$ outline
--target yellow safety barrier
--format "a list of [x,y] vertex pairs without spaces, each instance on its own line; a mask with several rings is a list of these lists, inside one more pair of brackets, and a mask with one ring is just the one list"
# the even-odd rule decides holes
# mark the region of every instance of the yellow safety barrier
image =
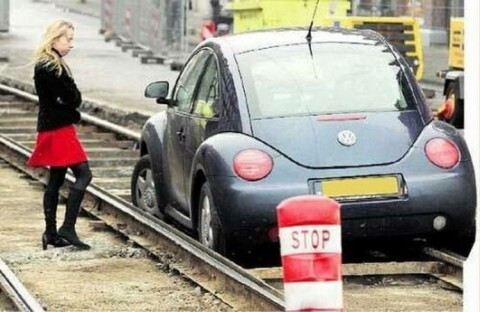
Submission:
[[464,69],[464,18],[451,18],[450,25],[450,35],[449,58],[449,67],[453,69]]
[[[350,8],[350,1],[340,0],[320,0],[314,22],[314,26],[337,27],[355,29],[371,29],[380,33],[403,54],[419,81],[423,76],[424,66],[422,45],[419,24],[415,18],[407,17],[378,17],[346,16]],[[309,26],[314,12],[316,0],[235,0],[230,7],[233,12],[233,32],[238,33],[263,29]]]
[[[233,32],[238,33],[263,29],[285,27],[298,27],[310,25],[317,0],[235,0],[231,6],[234,18]],[[346,16],[347,12],[350,8],[350,0],[320,0],[318,6],[314,24],[319,25],[322,19],[328,16]]]

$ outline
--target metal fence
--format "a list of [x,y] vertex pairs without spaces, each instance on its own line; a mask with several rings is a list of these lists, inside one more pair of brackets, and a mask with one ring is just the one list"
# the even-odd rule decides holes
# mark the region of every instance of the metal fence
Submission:
[[186,0],[102,0],[101,24],[102,30],[108,33],[120,36],[126,40],[150,48],[153,52],[163,55],[177,55],[186,52]]
[[449,65],[450,21],[452,17],[464,17],[464,0],[352,0],[352,15],[365,16],[403,16],[414,17],[419,23],[423,46],[424,66],[424,71],[423,80],[435,83],[442,84],[443,80],[436,76],[438,71],[445,70]]
[[423,33],[424,40],[426,45],[435,44],[448,44],[448,35],[450,27],[450,17],[463,17],[464,13],[464,0],[352,0],[352,15],[363,16],[403,16],[414,17],[419,23]]
[[0,0],[0,32],[7,32],[9,29],[9,0]]

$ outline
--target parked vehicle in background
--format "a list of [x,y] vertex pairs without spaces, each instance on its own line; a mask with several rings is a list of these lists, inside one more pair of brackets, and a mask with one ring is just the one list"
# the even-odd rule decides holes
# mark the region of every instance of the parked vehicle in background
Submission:
[[445,102],[437,111],[437,117],[450,123],[459,129],[464,127],[464,18],[451,18],[450,25],[450,35],[449,54],[448,61],[449,69],[439,72],[438,76],[445,80],[444,83],[444,88]]
[[403,56],[379,34],[370,30],[316,29],[307,37],[307,29],[287,29],[249,33],[207,39],[195,49],[180,74],[169,98],[169,82],[154,82],[146,88],[145,95],[169,107],[148,120],[143,128],[140,144],[140,158],[132,177],[132,200],[135,205],[161,218],[167,216],[197,234],[201,243],[232,258],[245,254],[252,256],[254,252],[279,243],[275,208],[283,199],[299,195],[316,194],[334,198],[342,204],[342,238],[347,239],[406,237],[447,237],[451,239],[472,235],[476,202],[474,173],[471,159],[464,139],[455,128],[441,121],[434,120],[416,80]]
[[9,0],[0,0],[0,32],[8,32],[9,30]]

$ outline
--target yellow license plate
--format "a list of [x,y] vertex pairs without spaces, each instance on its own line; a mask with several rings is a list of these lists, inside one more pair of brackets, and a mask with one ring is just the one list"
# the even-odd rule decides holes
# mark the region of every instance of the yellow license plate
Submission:
[[321,195],[325,196],[338,198],[347,197],[366,197],[389,196],[400,196],[400,189],[397,176],[373,176],[371,177],[365,177],[347,178],[323,180],[321,183]]

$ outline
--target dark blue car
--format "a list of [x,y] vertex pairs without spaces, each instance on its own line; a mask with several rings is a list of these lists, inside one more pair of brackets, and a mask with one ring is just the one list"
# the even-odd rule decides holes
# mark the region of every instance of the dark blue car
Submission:
[[169,107],[150,118],[144,127],[141,142],[141,158],[134,171],[132,182],[132,203],[162,218],[167,216],[198,234],[200,242],[215,250],[227,255],[269,245],[278,241],[275,207],[285,198],[306,194],[317,194],[333,197],[342,203],[343,238],[418,237],[437,237],[442,234],[457,237],[472,234],[476,202],[474,172],[467,146],[458,131],[448,124],[434,120],[423,95],[404,58],[378,34],[372,31],[329,29],[313,29],[311,41],[306,39],[307,29],[286,29],[209,39],[198,46],[189,58],[170,93],[168,82],[151,83],[144,93]]

